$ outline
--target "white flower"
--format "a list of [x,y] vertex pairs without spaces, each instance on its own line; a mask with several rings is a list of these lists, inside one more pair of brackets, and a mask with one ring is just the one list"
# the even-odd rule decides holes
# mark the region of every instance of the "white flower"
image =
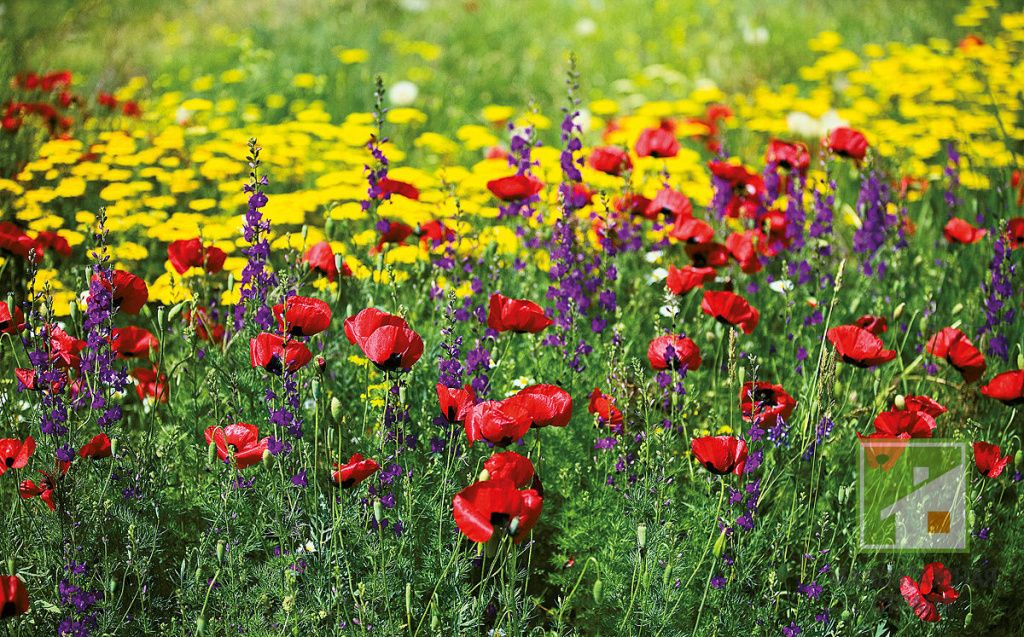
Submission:
[[407,106],[413,103],[416,99],[418,95],[418,86],[412,82],[407,80],[403,80],[392,85],[388,91],[388,101],[395,106]]
[[754,27],[749,25],[745,25],[742,29],[743,39],[745,43],[753,45],[762,45],[768,42],[769,38],[769,34],[768,29],[762,26]]
[[820,117],[821,135],[840,127],[845,127],[849,125],[849,122],[841,117],[839,115],[835,110],[830,109]]
[[676,316],[680,311],[678,305],[664,305],[659,310],[659,314],[664,317],[668,318],[672,318]]
[[429,0],[401,0],[400,3],[401,8],[407,11],[415,13],[421,13],[425,11],[429,8]]
[[644,258],[647,262],[652,264],[656,263],[661,259],[663,255],[663,251],[650,251],[644,254]]
[[647,276],[646,280],[648,284],[655,284],[666,279],[668,275],[668,271],[664,268],[659,267],[650,272]]
[[788,114],[786,119],[787,123],[787,127],[790,132],[805,138],[815,138],[821,136],[820,125],[817,119],[806,113],[798,111],[795,111]]
[[[533,380],[528,377],[524,376],[520,376],[512,381],[512,385],[517,391],[525,388],[529,386],[534,384]],[[516,392],[512,392],[513,394]]]
[[584,17],[577,21],[574,28],[576,34],[581,37],[586,37],[595,33],[598,25],[594,20],[588,17]]
[[774,292],[785,295],[795,287],[789,279],[780,279],[771,282],[768,286]]
[[574,122],[579,128],[579,130],[585,133],[589,131],[591,126],[592,118],[590,111],[581,107],[574,118]]
[[296,549],[296,553],[316,553],[317,551],[315,544],[312,540],[308,540],[303,544]]

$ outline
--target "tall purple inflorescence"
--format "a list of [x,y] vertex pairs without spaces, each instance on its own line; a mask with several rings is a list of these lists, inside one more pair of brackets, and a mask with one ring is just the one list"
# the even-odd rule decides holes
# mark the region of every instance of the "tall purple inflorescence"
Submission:
[[243,230],[245,239],[250,245],[241,251],[248,259],[242,274],[240,303],[234,307],[234,327],[236,332],[240,332],[245,324],[245,316],[248,309],[253,309],[255,323],[262,330],[267,331],[274,325],[274,318],[271,310],[267,303],[268,292],[276,285],[276,277],[268,268],[270,245],[267,237],[270,229],[270,221],[263,218],[261,210],[269,200],[261,189],[268,184],[267,176],[259,176],[260,156],[261,149],[254,138],[249,143],[248,163],[250,168],[249,181],[244,187],[244,191],[249,194],[248,205]]
[[988,279],[982,282],[981,287],[986,297],[984,305],[986,321],[977,331],[978,337],[991,333],[987,349],[988,353],[999,357],[1005,361],[1009,359],[1010,343],[1005,333],[999,331],[999,327],[1004,324],[1012,324],[1018,311],[1014,304],[1009,302],[1014,292],[1012,281],[1016,272],[1016,266],[1008,257],[1008,251],[1004,234],[998,233],[993,245],[993,256],[990,263]]
[[877,171],[871,170],[863,176],[857,202],[857,208],[861,216],[861,227],[855,232],[853,240],[854,251],[863,255],[862,271],[866,276],[876,275],[879,279],[884,276],[887,262],[875,258],[884,245],[892,228],[899,223],[899,217],[887,211],[891,196],[890,188]]

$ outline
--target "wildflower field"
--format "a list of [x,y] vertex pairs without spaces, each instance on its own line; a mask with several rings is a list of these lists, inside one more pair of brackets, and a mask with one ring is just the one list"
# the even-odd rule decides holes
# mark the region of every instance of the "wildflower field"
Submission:
[[[716,635],[1022,635],[1024,418],[1024,8],[1013,2],[718,2],[408,0],[111,2],[0,2],[0,424],[0,625],[3,637],[111,635]],[[884,550],[865,542],[863,472],[890,470],[923,439],[963,447],[965,484],[939,495],[962,498],[964,509],[927,510],[926,536],[963,536],[954,549]],[[913,485],[935,478],[913,468]]]

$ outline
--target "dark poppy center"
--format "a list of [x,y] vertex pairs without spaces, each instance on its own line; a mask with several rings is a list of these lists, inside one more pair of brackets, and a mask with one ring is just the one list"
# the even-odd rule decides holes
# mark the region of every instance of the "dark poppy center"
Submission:
[[725,475],[729,471],[724,471],[720,469],[711,461],[707,461],[704,466],[712,473],[716,475]]
[[4,459],[5,464],[7,468],[12,468],[14,463],[14,457],[8,457]]
[[275,354],[270,359],[265,366],[266,370],[276,375],[280,375],[283,371],[283,364],[280,357]]
[[775,395],[773,391],[769,389],[759,388],[761,389],[755,389],[752,393],[752,397],[753,401],[760,405],[775,406],[776,404]]
[[493,527],[497,528],[506,526],[510,521],[510,515],[506,513],[500,512],[493,512],[490,517],[490,521]]
[[4,604],[0,613],[0,618],[4,618],[13,617],[18,614],[16,605],[14,601],[9,601]]
[[699,267],[706,267],[708,262],[706,256],[700,253],[697,253],[691,256],[694,266]]

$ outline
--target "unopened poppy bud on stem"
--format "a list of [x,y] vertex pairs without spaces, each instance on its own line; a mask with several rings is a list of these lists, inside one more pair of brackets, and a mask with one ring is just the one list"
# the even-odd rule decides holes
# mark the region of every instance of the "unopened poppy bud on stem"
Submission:
[[216,547],[216,557],[219,564],[223,562],[224,553],[225,549],[225,542],[222,540],[218,540]]
[[639,524],[636,529],[638,546],[641,550],[645,549],[647,541],[647,528],[645,524]]
[[900,303],[895,309],[893,313],[893,319],[898,320],[902,315],[905,309],[905,303]]
[[905,397],[899,393],[895,398],[894,403],[898,410],[903,410],[906,408],[906,404]]
[[373,503],[373,512],[375,521],[379,524],[383,518],[383,509],[381,501],[379,499],[375,499]]
[[271,468],[273,461],[273,456],[269,450],[265,449],[262,454],[262,463],[265,468]]
[[117,582],[114,577],[110,577],[107,584],[107,591],[109,595],[113,596],[117,589]]
[[483,482],[490,480],[490,475],[489,471],[485,468],[480,473],[478,477],[478,481]]
[[212,466],[215,462],[217,457],[217,447],[215,441],[210,441],[212,442],[208,445],[207,464]]
[[720,557],[724,549],[726,542],[726,537],[725,528],[721,532],[714,545],[713,550],[715,557]]
[[952,313],[953,315],[957,315],[962,311],[964,307],[962,303],[957,303],[952,309]]
[[411,583],[406,583],[405,592],[405,603],[407,616],[411,616],[412,612],[412,587]]
[[596,605],[601,605],[603,598],[603,583],[601,579],[597,579],[594,583],[592,592],[594,601]]
[[343,406],[341,401],[336,397],[332,397],[330,403],[330,409],[332,417],[336,420],[341,417],[342,411]]
[[1019,350],[1017,358],[1017,365],[1018,369],[1024,369],[1024,351]]

